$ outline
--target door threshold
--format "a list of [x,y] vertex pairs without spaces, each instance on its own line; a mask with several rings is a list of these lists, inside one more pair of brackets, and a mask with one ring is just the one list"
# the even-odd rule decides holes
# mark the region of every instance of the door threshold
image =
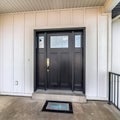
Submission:
[[63,95],[70,95],[81,96],[85,96],[83,92],[84,91],[78,91],[64,90],[54,90],[48,89],[50,90],[44,90],[38,89],[34,92],[38,94],[40,93],[41,94],[50,94]]
[[42,90],[38,89],[35,93],[33,93],[32,98],[33,100],[37,100],[41,101],[39,100],[44,101],[48,100],[55,101],[64,101],[73,102],[82,103],[86,103],[86,98],[82,91],[76,91],[72,92],[71,90]]

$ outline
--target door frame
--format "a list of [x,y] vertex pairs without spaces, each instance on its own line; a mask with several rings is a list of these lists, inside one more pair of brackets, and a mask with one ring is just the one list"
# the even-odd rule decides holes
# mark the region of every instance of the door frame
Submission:
[[83,42],[82,45],[83,43],[83,67],[82,65],[83,69],[83,92],[85,95],[86,91],[86,28],[84,27],[75,27],[73,28],[56,28],[42,29],[34,29],[34,42],[32,43],[34,43],[33,47],[34,51],[33,54],[34,52],[34,64],[33,62],[34,66],[34,72],[33,70],[34,74],[33,72],[34,78],[34,83],[33,81],[34,85],[33,83],[34,87],[33,85],[34,89],[34,93],[35,92],[37,88],[36,85],[37,82],[35,81],[37,80],[36,77],[36,52],[37,42],[37,38],[36,37],[37,33],[41,33],[40,32],[42,33],[53,32],[51,33],[56,32],[66,32],[73,31],[82,32],[83,34],[82,38]]

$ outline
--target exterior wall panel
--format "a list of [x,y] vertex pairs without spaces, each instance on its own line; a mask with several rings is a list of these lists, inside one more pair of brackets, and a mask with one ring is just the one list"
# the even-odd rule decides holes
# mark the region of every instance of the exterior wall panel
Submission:
[[3,92],[7,92],[9,93],[13,92],[13,16],[11,15],[3,15],[2,18],[2,26],[3,24],[2,31],[2,58],[1,56],[2,60],[2,90]]
[[[120,19],[116,19],[118,20],[113,21],[112,26],[112,58],[111,56],[112,60],[112,72],[119,74],[120,74]],[[118,96],[120,96],[120,91],[120,89],[119,89],[118,89],[117,88],[116,86],[116,90],[115,89],[116,95],[112,94],[115,96],[113,96],[113,100],[111,101],[114,101],[114,97],[116,99],[115,104],[117,105],[117,89],[118,91],[119,91],[118,94],[119,92]],[[118,83],[119,85],[119,87],[120,88],[120,76],[118,82],[116,82],[116,85],[117,86]],[[118,97],[119,104],[118,106],[120,109],[120,97]],[[117,77],[116,80],[114,79],[116,81],[117,81]],[[114,81],[113,84],[114,86]],[[113,92],[114,94],[114,89]]]
[[98,96],[105,98],[108,94],[108,79],[107,74],[108,76],[107,63],[108,65],[107,60],[108,60],[107,55],[107,47],[108,49],[107,40],[107,31],[106,33],[107,29],[107,16],[105,15],[101,15],[100,17],[99,15],[99,19],[98,23],[99,21],[98,28],[98,32],[99,30],[98,35]]
[[[24,37],[25,39],[24,34],[25,34],[24,25],[24,14],[15,14],[14,17],[14,27],[13,25],[14,31],[13,30],[14,38],[14,92],[17,93],[17,92],[20,93],[24,93],[24,85],[25,81],[24,83],[25,73],[25,41]],[[6,32],[5,33],[6,35]]]
[[2,90],[2,24],[1,15],[0,18],[0,27],[1,25],[0,30],[0,94]]
[[74,9],[72,12],[73,25],[76,26],[84,26],[85,24],[84,25],[85,20],[85,16],[84,18],[85,14],[84,15],[85,10],[83,9]]
[[38,13],[34,13],[35,15],[36,20],[35,18],[36,21],[36,27],[42,28],[41,27],[47,26],[47,12],[36,12]]
[[67,26],[71,25],[72,20],[71,19],[72,15],[72,11],[70,10],[65,10],[67,11],[64,10],[62,11],[60,11],[60,24],[64,26],[65,25],[69,25]]
[[27,13],[29,14],[25,14],[25,91],[26,95],[28,93],[32,93],[33,89],[33,80],[32,71],[33,73],[32,66],[33,59],[32,55],[34,54],[32,54],[33,48],[32,50],[33,44],[33,38],[34,40],[33,35],[33,28],[35,25],[35,14],[31,13]]
[[[4,62],[3,66],[7,65],[6,64],[10,65],[10,69],[8,69],[3,71],[2,63],[0,67],[2,71],[2,76],[4,76],[6,71],[10,71],[13,67],[14,69],[13,73],[8,73],[11,74],[11,77],[14,73],[14,78],[11,78],[11,81],[14,81],[11,87],[14,87],[14,94],[16,93],[20,95],[31,95],[33,91],[33,68],[34,64],[33,57],[33,33],[34,29],[40,29],[57,28],[82,27],[86,27],[86,95],[88,99],[107,99],[107,68],[106,57],[107,52],[108,52],[106,48],[107,46],[107,41],[108,31],[107,26],[108,14],[102,15],[99,10],[100,8],[99,7],[95,8],[85,8],[69,9],[57,10],[39,11],[35,12],[15,13],[8,15],[10,14],[5,14],[10,20],[10,16],[14,17],[14,24],[8,22],[8,26],[6,27],[6,23],[2,24],[1,23],[0,29],[2,29],[2,32],[1,36],[5,36],[5,42],[3,37],[1,37],[0,42],[0,46],[2,46],[0,53],[0,58],[3,57],[0,61],[2,61],[0,63]],[[7,60],[10,56],[10,55],[6,53],[6,57],[3,56],[4,52],[4,49],[8,48],[7,47],[7,40],[10,37],[6,36],[8,31],[10,34],[8,35],[12,35],[15,37],[10,36],[11,40],[9,43],[9,48],[11,52],[11,58],[14,58],[14,65],[12,64],[12,60],[8,62]],[[1,19],[3,22],[7,21],[3,19],[3,15],[1,15]],[[5,27],[6,28],[5,30],[3,30],[1,26]],[[18,85],[16,85],[16,81],[18,81]],[[7,89],[7,86],[5,86],[5,89]],[[3,91],[2,87],[0,91]],[[11,92],[11,90],[8,90],[8,92]],[[1,93],[4,94],[4,92]],[[102,91],[100,90],[103,89]],[[9,89],[9,85],[8,88]]]
[[88,9],[84,12],[86,13],[85,16],[86,23],[85,21],[86,29],[86,67],[87,65],[86,74],[86,87],[87,95],[90,96],[97,96],[97,86],[98,88],[97,83],[97,64],[98,66],[97,61],[97,23],[98,25],[97,20],[98,10],[96,9]]
[[60,24],[60,11],[58,10],[56,11],[49,11],[47,14],[48,18],[47,19],[48,26],[59,26]]
[[113,27],[112,32],[113,36],[112,41],[112,72],[114,72],[120,74],[120,45],[119,47],[120,43],[120,19],[113,21],[113,24],[112,29]]

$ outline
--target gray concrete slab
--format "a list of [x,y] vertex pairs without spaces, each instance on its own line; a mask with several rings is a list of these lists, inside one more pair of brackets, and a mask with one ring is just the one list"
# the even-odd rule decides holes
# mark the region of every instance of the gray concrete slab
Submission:
[[113,109],[113,106],[109,106],[106,102],[94,101],[90,101],[86,103],[82,104],[78,103],[73,103],[73,106],[74,114],[55,113],[45,112],[43,112],[41,111],[42,107],[43,106],[45,101],[32,100],[31,98],[27,97],[18,97],[4,96],[0,96],[0,120],[120,120],[120,112],[115,109]]

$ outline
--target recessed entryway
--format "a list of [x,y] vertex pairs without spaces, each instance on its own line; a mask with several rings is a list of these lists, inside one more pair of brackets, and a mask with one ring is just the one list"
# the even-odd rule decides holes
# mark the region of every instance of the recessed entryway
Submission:
[[85,92],[85,75],[84,77],[85,71],[85,57],[84,52],[85,54],[85,48],[84,29],[80,29],[76,28],[78,29],[71,29],[43,30],[36,30],[35,33],[35,59],[35,90],[38,89],[51,90],[49,89],[56,90],[62,90],[81,91]]

